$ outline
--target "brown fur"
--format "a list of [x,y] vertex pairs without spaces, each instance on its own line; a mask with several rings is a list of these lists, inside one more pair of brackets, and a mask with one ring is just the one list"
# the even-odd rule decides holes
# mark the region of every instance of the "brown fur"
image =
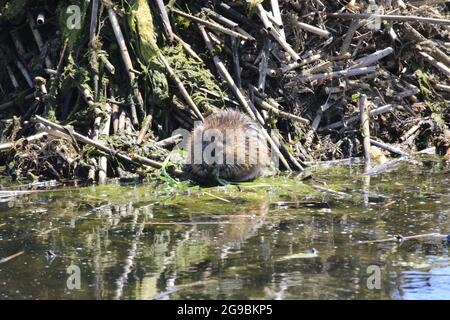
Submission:
[[[189,174],[190,178],[198,181],[211,183],[216,182],[218,178],[230,181],[240,182],[253,180],[261,175],[266,167],[270,165],[270,159],[266,140],[257,125],[247,116],[243,113],[231,110],[225,110],[209,116],[203,123],[194,128],[187,145],[187,152],[190,157],[189,162],[185,167],[185,171]],[[201,145],[201,150],[204,151],[206,147],[211,146],[217,147],[220,153],[222,149],[223,163],[212,162],[208,163],[201,154],[201,163],[194,164],[194,141],[202,141],[197,139],[201,139],[209,129],[215,130],[223,136],[223,144],[220,142],[211,142],[209,139]],[[225,163],[227,159],[232,159],[235,161]]]

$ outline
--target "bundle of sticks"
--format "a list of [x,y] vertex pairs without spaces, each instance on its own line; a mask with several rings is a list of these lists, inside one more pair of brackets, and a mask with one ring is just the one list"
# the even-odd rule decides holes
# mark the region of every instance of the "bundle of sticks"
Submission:
[[[78,160],[88,169],[79,176],[105,183],[107,178],[135,172],[141,168],[163,170],[174,176],[181,175],[180,166],[169,159],[170,150],[182,139],[171,133],[178,128],[192,129],[194,123],[223,108],[238,108],[260,124],[273,152],[279,157],[283,171],[300,171],[313,162],[364,156],[369,169],[374,146],[396,156],[405,156],[434,145],[444,155],[449,149],[449,124],[450,66],[449,47],[450,18],[441,14],[448,11],[449,4],[442,0],[431,3],[394,1],[349,2],[345,5],[334,1],[303,2],[286,0],[246,1],[158,1],[133,0],[126,4],[119,1],[93,0],[49,3],[42,1],[1,2],[0,28],[5,31],[1,34],[0,55],[2,72],[0,76],[0,160],[10,164],[6,171],[18,169],[11,163],[17,150],[24,147],[24,141],[40,144],[49,143],[47,135],[77,145],[86,145],[90,148],[77,148],[81,154]],[[37,164],[34,173],[42,174]]]

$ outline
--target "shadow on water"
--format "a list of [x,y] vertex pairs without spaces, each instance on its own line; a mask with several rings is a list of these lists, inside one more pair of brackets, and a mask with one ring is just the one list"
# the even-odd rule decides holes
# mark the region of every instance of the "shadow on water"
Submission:
[[[419,238],[402,241],[369,242],[399,235],[403,237],[433,233],[447,235],[450,231],[450,213],[449,172],[438,160],[429,160],[419,165],[401,165],[393,171],[366,178],[360,176],[360,167],[340,167],[325,169],[313,169],[313,179],[303,181],[295,177],[282,177],[233,186],[170,192],[149,185],[92,187],[79,188],[67,187],[27,193],[0,195],[0,299],[241,299],[429,299],[433,298],[450,299],[450,260],[447,246],[442,240],[444,236]],[[71,266],[80,269],[80,290],[69,285],[74,283]]]

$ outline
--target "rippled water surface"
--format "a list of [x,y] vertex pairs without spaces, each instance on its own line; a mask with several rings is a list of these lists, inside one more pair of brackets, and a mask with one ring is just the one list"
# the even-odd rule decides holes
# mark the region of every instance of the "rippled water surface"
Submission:
[[[450,299],[450,260],[447,244],[442,240],[450,233],[450,170],[438,160],[432,159],[413,164],[402,164],[392,171],[367,178],[363,177],[359,166],[348,166],[312,171],[312,178],[306,180],[304,175],[263,180],[245,185],[176,191],[151,184],[126,186],[58,187],[13,195],[4,190],[26,190],[5,182],[0,197],[0,299],[297,299]],[[390,241],[396,234],[407,239],[400,242]],[[72,288],[76,282],[79,269],[80,289]]]

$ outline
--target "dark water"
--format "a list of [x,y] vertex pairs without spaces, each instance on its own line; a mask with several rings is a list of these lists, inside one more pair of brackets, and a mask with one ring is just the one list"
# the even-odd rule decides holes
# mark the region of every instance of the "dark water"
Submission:
[[[0,264],[0,299],[273,299],[450,299],[450,259],[447,245],[442,242],[443,236],[432,236],[396,242],[358,243],[362,241],[386,239],[398,235],[405,237],[433,233],[448,235],[450,231],[450,213],[449,170],[437,159],[416,164],[405,164],[390,172],[371,177],[370,182],[361,177],[359,167],[341,167],[313,172],[313,180],[302,181],[297,177],[284,177],[241,186],[231,186],[203,190],[175,191],[152,185],[92,187],[83,188],[63,187],[7,198],[4,192],[0,198],[0,259],[24,252]],[[322,192],[313,186],[337,190],[341,193]],[[79,268],[80,290],[69,285],[76,283]]]

